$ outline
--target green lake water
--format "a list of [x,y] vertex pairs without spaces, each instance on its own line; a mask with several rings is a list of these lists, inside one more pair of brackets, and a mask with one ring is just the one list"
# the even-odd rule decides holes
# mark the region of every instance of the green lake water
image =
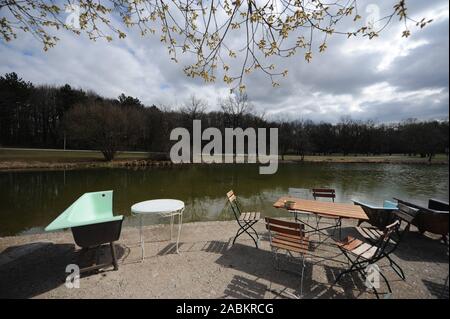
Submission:
[[[303,164],[280,164],[278,171],[275,175],[259,175],[258,165],[249,164],[197,165],[167,168],[125,169],[88,169],[84,170],[0,172],[0,236],[39,232],[84,192],[108,190],[114,190],[114,213],[126,215],[125,225],[134,225],[138,223],[137,218],[129,216],[131,204],[144,200],[160,198],[173,198],[183,200],[186,205],[184,222],[215,220],[227,220],[233,218],[226,206],[226,192],[232,188],[238,196],[246,210],[259,211],[264,215],[276,215],[289,216],[286,212],[271,207],[278,197],[289,194],[289,188],[309,189],[315,187],[328,187],[336,189],[336,202],[351,202],[352,198],[380,205],[384,199],[400,198],[424,204],[430,197],[449,201],[449,170],[447,165],[352,164],[318,163],[305,163]],[[144,223],[151,224],[166,221],[159,218],[146,218]],[[311,195],[305,190],[301,196],[306,198]]]

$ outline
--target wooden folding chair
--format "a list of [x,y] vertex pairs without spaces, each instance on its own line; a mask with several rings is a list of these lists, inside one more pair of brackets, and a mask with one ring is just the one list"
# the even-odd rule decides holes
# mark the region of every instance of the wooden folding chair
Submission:
[[334,189],[326,188],[313,188],[312,191],[314,199],[315,200],[317,200],[317,198],[331,198],[333,202],[334,202],[336,195],[335,196],[335,191]]
[[[329,229],[333,229],[333,234],[336,229],[339,229],[339,239],[341,235],[340,233],[341,227],[341,217],[334,217],[327,215],[320,214],[316,214],[316,223],[317,221],[316,229],[318,232],[320,238],[320,233],[323,233],[323,231]],[[331,198],[334,203],[336,194],[334,189],[326,188],[312,188],[312,192],[314,200],[316,200],[319,198]],[[328,226],[320,228],[320,223],[324,221]],[[331,236],[325,234],[329,237]]]
[[257,249],[258,245],[259,238],[258,234],[253,227],[260,219],[260,212],[242,212],[241,207],[232,189],[227,193],[227,197],[231,207],[234,216],[239,226],[239,228],[233,240],[233,245],[238,237],[244,233],[246,233],[254,242]]
[[[393,236],[390,237],[389,243],[391,246],[389,253],[385,256],[389,261],[392,268],[402,280],[407,279],[401,267],[389,256],[398,246],[405,232],[409,231],[412,217],[410,216],[416,214],[418,210],[399,203],[397,209],[398,210],[393,211],[391,218],[391,223],[398,219],[400,224],[398,229]],[[367,240],[371,245],[376,245],[382,236],[384,236],[384,231],[385,227],[379,228],[370,228],[356,227],[359,233],[361,233]],[[405,226],[401,227],[403,223]]]
[[[352,266],[340,273],[337,277],[335,283],[339,281],[343,275],[349,273],[357,271],[365,281],[367,278],[366,272],[369,265],[373,265],[381,259],[386,258],[390,261],[391,266],[398,275],[404,279],[404,274],[400,267],[389,256],[398,246],[400,236],[399,232],[400,222],[401,221],[397,220],[386,227],[382,235],[375,244],[369,244],[349,236],[342,241],[337,243],[337,245],[348,260]],[[379,274],[384,280],[391,295],[392,292],[390,285],[387,279],[381,271],[379,271]],[[379,298],[377,290],[373,285],[372,288],[377,298]],[[390,245],[393,241],[394,245]]]
[[305,263],[305,255],[309,250],[309,238],[305,236],[304,229],[304,225],[296,222],[291,222],[265,217],[266,228],[269,233],[269,238],[271,249],[274,255],[276,268],[279,269],[279,265],[278,250],[284,250],[290,257],[294,257],[292,253],[298,253],[301,257],[302,261],[301,280],[301,295],[303,295],[303,278]]

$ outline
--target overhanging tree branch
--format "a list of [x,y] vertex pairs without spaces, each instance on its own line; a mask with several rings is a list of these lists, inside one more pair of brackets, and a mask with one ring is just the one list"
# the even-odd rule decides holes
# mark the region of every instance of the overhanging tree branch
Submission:
[[[324,52],[327,47],[327,41],[331,35],[342,35],[349,38],[359,36],[371,39],[376,37],[397,17],[403,24],[402,37],[409,37],[411,33],[409,25],[412,24],[421,29],[433,20],[422,19],[417,21],[408,16],[405,0],[392,0],[392,10],[373,21],[379,24],[378,28],[360,23],[362,18],[358,11],[357,0],[335,0],[328,2],[321,0],[103,0],[65,0],[57,3],[52,0],[0,0],[0,37],[7,42],[16,39],[18,32],[29,32],[42,43],[45,51],[54,46],[59,39],[54,35],[55,31],[65,29],[77,34],[86,33],[91,40],[103,38],[110,42],[114,38],[125,38],[128,31],[137,28],[142,36],[149,34],[159,34],[161,43],[166,46],[170,58],[175,62],[179,62],[179,52],[189,56],[190,61],[184,68],[185,74],[190,77],[200,77],[206,82],[212,82],[217,79],[218,69],[223,75],[223,81],[233,89],[245,90],[244,79],[247,74],[255,71],[262,72],[270,78],[273,86],[279,86],[276,78],[288,75],[286,70],[279,70],[271,61],[277,57],[290,57],[302,52],[307,63],[313,58],[313,51]],[[78,11],[79,25],[75,26],[66,20],[65,9],[75,7]],[[317,47],[313,41],[318,34],[324,35]],[[354,27],[351,31],[344,29],[345,21],[349,21]],[[239,32],[241,27],[246,29],[243,37]],[[230,65],[238,65],[237,71]]]

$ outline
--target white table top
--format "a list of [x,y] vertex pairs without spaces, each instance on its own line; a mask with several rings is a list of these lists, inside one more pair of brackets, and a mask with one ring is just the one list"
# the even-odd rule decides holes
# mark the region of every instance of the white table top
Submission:
[[155,200],[149,200],[141,202],[134,204],[131,208],[132,213],[137,214],[142,214],[163,213],[169,213],[178,211],[184,208],[184,202],[179,200],[171,199],[157,199]]

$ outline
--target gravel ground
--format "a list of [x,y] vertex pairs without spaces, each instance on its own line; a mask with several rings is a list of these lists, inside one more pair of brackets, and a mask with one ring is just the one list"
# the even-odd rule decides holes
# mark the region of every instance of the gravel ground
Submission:
[[[110,267],[98,272],[82,275],[79,288],[69,289],[65,286],[65,266],[72,263],[83,265],[106,261],[110,258],[108,246],[81,256],[79,248],[75,246],[70,231],[52,233],[0,238],[0,298],[301,298],[375,298],[373,292],[367,289],[362,279],[356,274],[344,276],[338,284],[333,284],[335,277],[347,266],[345,259],[331,241],[314,248],[305,258],[303,286],[300,279],[301,264],[292,263],[286,258],[282,259],[279,271],[275,266],[262,220],[256,227],[261,237],[259,250],[255,248],[253,242],[242,235],[234,245],[230,245],[237,228],[236,222],[202,222],[183,225],[180,243],[180,254],[176,253],[174,243],[169,240],[170,235],[168,225],[148,226],[144,228],[146,258],[142,263],[138,228],[123,228],[121,238],[116,245],[119,261],[119,270],[113,271]],[[448,286],[444,286],[449,273],[448,245],[413,231],[405,235],[393,258],[404,270],[406,277],[405,282],[383,261],[378,264],[392,286],[393,294],[386,295],[387,288],[383,283],[379,289],[380,297],[401,298],[448,298]],[[343,235],[349,234],[358,235],[352,223],[346,221],[343,225]]]

